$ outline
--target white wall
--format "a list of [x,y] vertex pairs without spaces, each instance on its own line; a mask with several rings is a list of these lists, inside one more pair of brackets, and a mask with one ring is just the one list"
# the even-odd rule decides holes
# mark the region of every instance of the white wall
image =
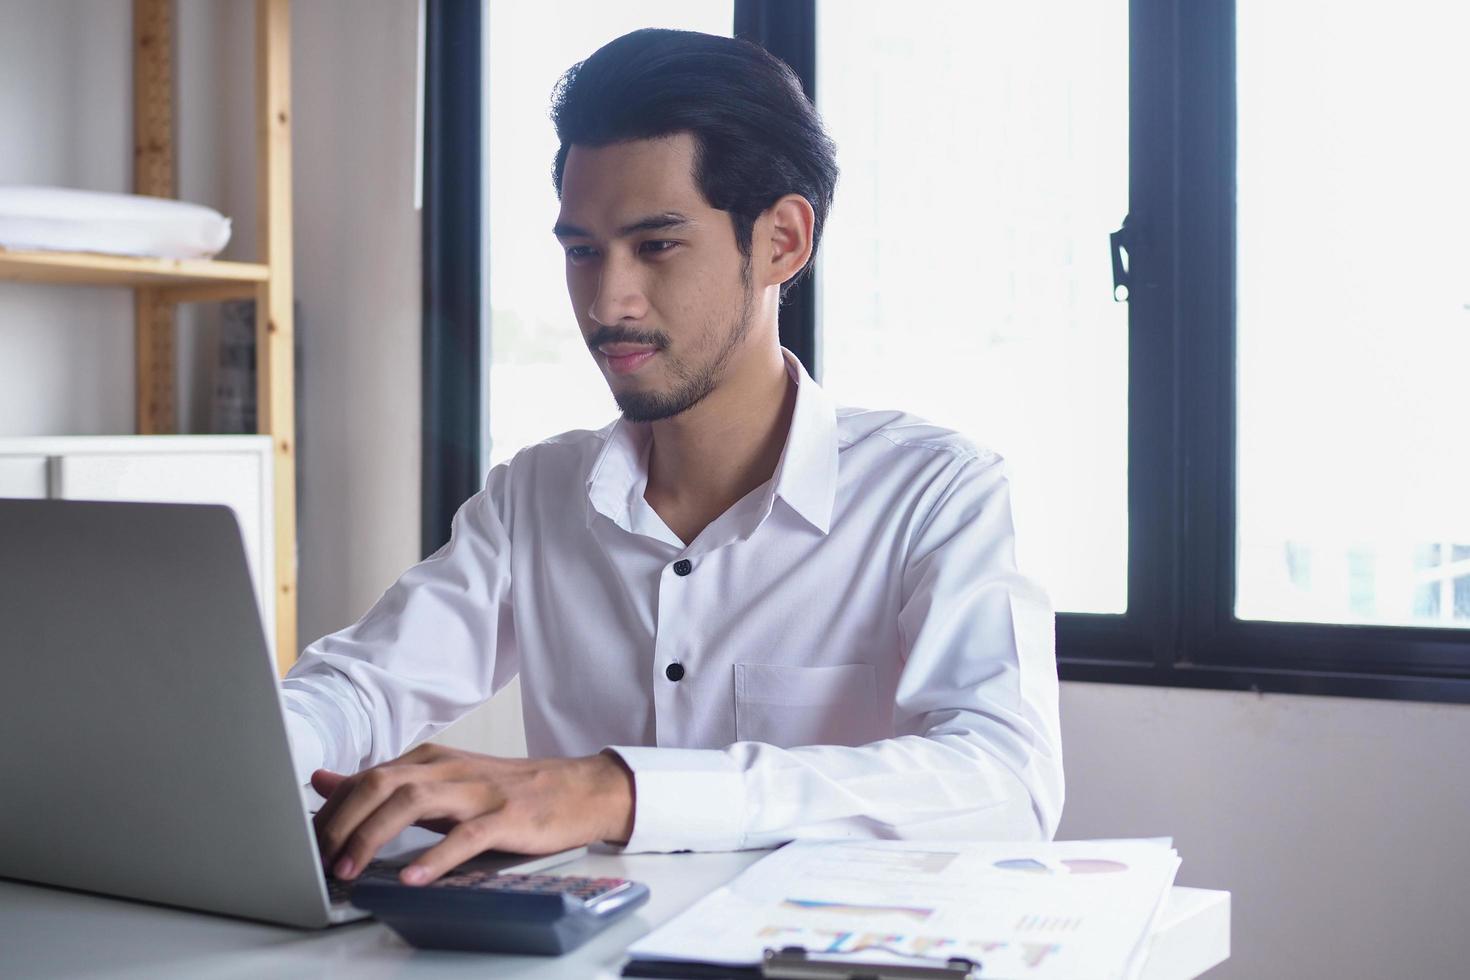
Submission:
[[1233,954],[1212,976],[1266,980],[1317,980],[1381,977],[1449,980],[1470,975],[1470,835],[1470,784],[1463,752],[1470,743],[1470,706],[1067,683],[1063,687],[1062,713],[1068,797],[1059,836],[1068,838],[1173,835],[1183,860],[1179,883],[1233,891]]
[[[100,191],[122,191],[130,188],[131,113],[127,95],[130,76],[130,4],[102,0],[61,2],[47,0],[7,1],[0,23],[0,184],[53,183]],[[131,431],[133,413],[131,294],[121,290],[67,290],[0,283],[0,435],[107,434]]]
[[294,4],[294,126],[296,289],[301,305],[300,530],[302,601],[299,632],[302,644],[355,621],[396,577],[419,558],[420,404],[420,222],[413,200],[418,6],[406,0],[312,0]]

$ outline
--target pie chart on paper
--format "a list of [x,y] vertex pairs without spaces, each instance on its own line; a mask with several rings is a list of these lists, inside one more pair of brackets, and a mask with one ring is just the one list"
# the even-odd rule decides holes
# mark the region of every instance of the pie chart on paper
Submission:
[[1026,858],[998,860],[994,865],[998,869],[1025,873],[1040,874],[1052,874],[1053,870],[1045,864],[1034,859]]

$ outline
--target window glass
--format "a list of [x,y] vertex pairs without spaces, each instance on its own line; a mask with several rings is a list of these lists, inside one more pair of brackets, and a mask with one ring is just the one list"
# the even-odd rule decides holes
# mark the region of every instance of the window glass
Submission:
[[1128,210],[1128,5],[1084,0],[1012,4],[830,0],[818,3],[817,99],[837,146],[841,176],[820,263],[821,381],[842,403],[876,409],[903,409],[959,431],[1008,459],[1020,562],[1047,585],[1059,611],[1110,613],[1126,611],[1127,547],[1127,305],[1113,301],[1108,238]]
[[1465,372],[1470,356],[1470,130],[1465,123],[1470,71],[1463,40],[1470,35],[1470,8],[1427,0],[1405,0],[1388,18],[1379,6],[1238,0],[1237,616],[1243,619],[1470,628],[1470,439],[1464,435]]

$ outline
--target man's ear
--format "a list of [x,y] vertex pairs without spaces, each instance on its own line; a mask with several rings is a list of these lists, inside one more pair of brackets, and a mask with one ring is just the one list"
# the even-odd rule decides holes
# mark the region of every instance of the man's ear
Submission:
[[763,285],[782,285],[803,269],[812,253],[815,216],[811,204],[801,195],[789,194],[782,197],[764,212],[757,224],[757,232],[763,229],[767,239],[769,261],[765,263]]

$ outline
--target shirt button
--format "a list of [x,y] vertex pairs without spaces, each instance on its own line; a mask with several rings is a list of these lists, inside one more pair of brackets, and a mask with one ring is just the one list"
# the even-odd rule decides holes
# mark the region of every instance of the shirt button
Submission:
[[678,576],[688,576],[692,570],[692,563],[687,559],[681,559],[673,564],[673,569]]
[[685,675],[685,668],[679,663],[675,662],[668,665],[665,673],[668,680],[676,682],[682,679]]

